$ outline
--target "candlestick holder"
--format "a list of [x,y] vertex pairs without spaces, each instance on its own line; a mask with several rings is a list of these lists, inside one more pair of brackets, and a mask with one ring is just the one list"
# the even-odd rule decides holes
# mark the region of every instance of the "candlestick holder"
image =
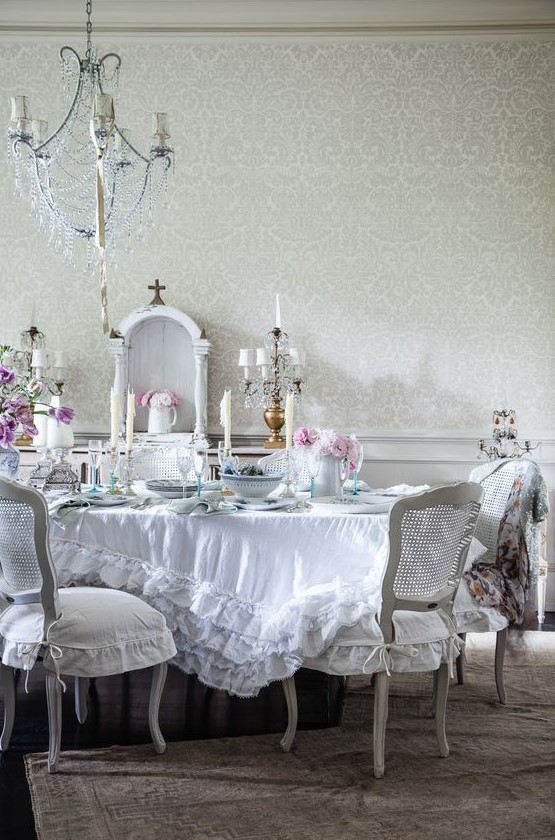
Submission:
[[285,442],[281,434],[285,421],[285,411],[282,403],[290,392],[298,402],[305,383],[301,374],[301,367],[304,361],[300,350],[289,347],[289,336],[277,326],[266,334],[263,347],[256,350],[249,349],[240,351],[239,365],[245,370],[241,385],[246,407],[264,407],[263,418],[271,433],[264,443],[264,448],[276,449],[285,447]]
[[43,489],[44,484],[52,468],[52,459],[47,457],[48,447],[44,445],[45,446],[37,446],[36,450],[39,454],[39,458],[35,467],[29,476],[27,483],[28,485],[37,489]]
[[134,479],[134,459],[132,450],[127,450],[124,457],[120,458],[120,467],[122,474],[121,478],[124,484],[124,492],[126,496],[135,496],[136,494],[132,488],[132,484]]
[[72,449],[56,448],[53,453],[56,460],[51,464],[51,468],[46,477],[42,486],[42,490],[44,493],[53,491],[75,493],[80,490],[80,482],[78,477],[66,460],[67,455]]
[[514,410],[501,409],[493,411],[493,422],[492,443],[488,446],[483,438],[478,441],[478,458],[486,458],[490,460],[502,458],[516,458],[527,455],[540,447],[540,442],[533,443],[526,439],[522,445],[517,440],[516,415]]
[[118,449],[113,448],[108,451],[107,456],[109,471],[110,483],[108,493],[112,495],[121,495],[122,492],[118,485],[120,477],[120,454]]
[[297,470],[291,450],[286,450],[286,469],[282,479],[284,487],[280,494],[280,498],[296,498],[294,487]]

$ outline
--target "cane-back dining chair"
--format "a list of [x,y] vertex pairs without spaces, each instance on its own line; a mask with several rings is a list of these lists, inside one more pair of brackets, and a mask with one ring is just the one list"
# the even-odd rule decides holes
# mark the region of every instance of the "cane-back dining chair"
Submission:
[[[505,458],[474,468],[468,480],[480,483],[484,490],[484,499],[474,535],[485,549],[465,570],[455,601],[455,614],[459,633],[464,640],[468,632],[496,632],[495,663],[495,680],[500,703],[506,703],[503,669],[509,625],[521,625],[526,610],[535,594],[540,556],[540,543],[542,524],[548,512],[548,503],[546,486],[538,466],[530,460]],[[457,661],[457,677],[460,685],[464,680],[464,653]]]
[[[461,646],[452,617],[453,603],[471,541],[483,494],[482,488],[477,483],[461,483],[436,488],[397,500],[391,507],[389,515],[389,553],[381,589],[381,600],[374,605],[378,623],[365,627],[366,638],[345,628],[317,659],[304,659],[301,666],[337,675],[373,674],[374,680],[374,723],[373,727],[374,777],[381,778],[384,774],[385,737],[390,675],[395,671],[414,672],[433,671],[435,727],[440,756],[450,754],[445,731],[445,716],[449,677],[453,661]],[[286,752],[292,744],[296,728],[297,710],[294,679],[290,678],[283,682],[289,717],[287,730],[281,743]]]
[[[15,716],[15,670],[30,671],[40,659],[45,670],[49,728],[48,770],[56,772],[61,740],[61,689],[65,687],[61,675],[76,676],[76,693],[80,695],[87,678],[100,677],[153,666],[149,711],[149,725],[156,752],[164,752],[165,744],[158,722],[159,707],[167,671],[167,662],[177,653],[174,642],[163,615],[136,596],[118,590],[89,587],[58,588],[55,570],[49,548],[48,529],[48,509],[44,498],[38,491],[0,477],[0,597],[7,605],[0,614],[1,673],[4,698],[4,725],[0,740],[0,750],[7,750],[11,739]],[[86,716],[81,708],[80,720]]]

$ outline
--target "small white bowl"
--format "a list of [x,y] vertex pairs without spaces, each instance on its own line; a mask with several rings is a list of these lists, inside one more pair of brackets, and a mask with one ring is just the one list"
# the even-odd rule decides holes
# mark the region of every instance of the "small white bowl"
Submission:
[[266,499],[270,493],[278,487],[282,479],[280,475],[263,475],[253,476],[229,474],[225,473],[221,475],[222,483],[231,489],[237,497],[245,501],[258,501]]

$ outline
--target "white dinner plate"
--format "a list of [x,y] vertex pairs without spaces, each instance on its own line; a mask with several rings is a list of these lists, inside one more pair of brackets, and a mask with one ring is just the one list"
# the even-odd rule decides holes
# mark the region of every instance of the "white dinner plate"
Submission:
[[321,497],[316,497],[309,500],[309,503],[322,512],[343,513],[353,514],[372,513],[376,514],[388,512],[395,500],[394,498],[370,494],[359,495],[361,496],[347,495],[343,500],[338,497],[331,496]]
[[295,503],[295,499],[270,498],[259,502],[249,502],[236,497],[230,497],[229,500],[232,504],[241,509],[255,511],[271,511],[283,509],[288,507],[292,507]]
[[[183,486],[179,481],[164,479],[152,479],[145,482],[146,489],[163,497],[171,499],[176,498],[182,498],[183,494]],[[188,482],[185,487],[185,494],[196,491],[197,487],[196,483]]]
[[129,496],[86,493],[82,495],[91,505],[96,506],[104,507],[119,506],[127,503],[131,501],[133,497]]

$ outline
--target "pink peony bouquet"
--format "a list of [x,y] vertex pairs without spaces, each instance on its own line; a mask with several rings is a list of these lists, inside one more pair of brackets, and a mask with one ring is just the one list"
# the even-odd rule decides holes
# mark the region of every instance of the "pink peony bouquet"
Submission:
[[325,429],[301,427],[292,435],[295,448],[313,447],[314,451],[322,455],[330,455],[339,459],[348,458],[350,463],[350,469],[354,471],[359,451],[359,443],[354,435],[348,436],[340,434],[332,429]]
[[151,389],[137,395],[136,402],[138,406],[154,408],[175,407],[181,403],[181,399],[178,395],[171,391],[166,389],[162,390],[157,390]]

